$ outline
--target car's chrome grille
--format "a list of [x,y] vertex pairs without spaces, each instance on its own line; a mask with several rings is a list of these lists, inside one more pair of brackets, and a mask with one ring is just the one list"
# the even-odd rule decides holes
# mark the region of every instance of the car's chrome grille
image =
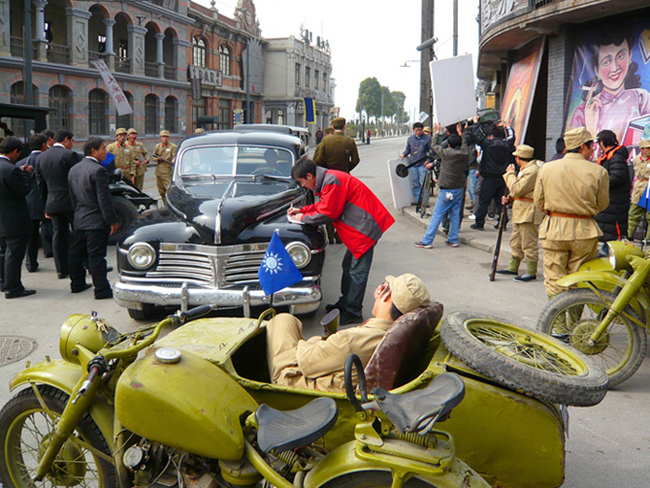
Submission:
[[265,250],[244,250],[240,251],[235,251],[231,253],[227,260],[224,277],[226,282],[235,284],[239,283],[248,282],[252,280],[258,280],[258,271],[263,261]]

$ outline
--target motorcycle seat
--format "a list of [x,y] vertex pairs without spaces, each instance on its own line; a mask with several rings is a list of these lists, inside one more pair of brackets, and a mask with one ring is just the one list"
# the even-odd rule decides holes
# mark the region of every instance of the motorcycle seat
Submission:
[[287,411],[279,411],[265,404],[260,405],[254,414],[258,425],[257,439],[259,447],[266,453],[274,449],[278,452],[294,449],[308,445],[320,438],[332,428],[336,421],[338,413],[336,403],[331,397],[320,397],[295,410]]
[[381,388],[375,388],[371,393],[375,396],[375,400],[382,410],[397,429],[402,433],[416,432],[420,434],[425,434],[429,432],[437,421],[442,421],[447,419],[452,409],[461,402],[465,394],[465,385],[460,376],[454,373],[443,373],[433,379],[429,385],[425,388],[401,394],[392,394]]

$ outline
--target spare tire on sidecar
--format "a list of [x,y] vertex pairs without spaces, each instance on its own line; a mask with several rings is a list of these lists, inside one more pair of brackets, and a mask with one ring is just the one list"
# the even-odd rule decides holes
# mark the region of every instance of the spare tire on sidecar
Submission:
[[582,353],[558,340],[538,331],[512,325],[486,316],[463,313],[454,313],[446,317],[441,328],[441,339],[450,352],[473,369],[504,386],[553,403],[577,406],[590,406],[598,404],[605,396],[608,386],[608,378],[606,373]]

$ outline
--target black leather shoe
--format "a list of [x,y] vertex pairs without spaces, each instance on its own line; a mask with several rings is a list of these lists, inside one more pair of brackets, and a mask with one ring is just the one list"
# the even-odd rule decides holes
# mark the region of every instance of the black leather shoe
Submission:
[[569,336],[570,335],[565,333],[561,334],[558,334],[554,332],[550,335],[555,339],[560,340],[560,341],[565,343],[568,344],[570,343]]
[[348,312],[344,310],[341,313],[339,321],[339,325],[360,324],[363,322],[363,317],[360,315],[356,315]]
[[88,283],[84,283],[82,287],[76,288],[71,288],[71,293],[76,294],[76,293],[80,293],[92,287],[92,284]]
[[115,269],[111,266],[107,266],[107,272],[111,272]]
[[518,272],[511,271],[507,269],[503,269],[501,270],[497,270],[496,272],[497,274],[506,275],[510,275],[517,276],[518,274]]
[[483,225],[480,225],[475,223],[471,225],[470,226],[471,229],[483,231],[484,229]]
[[69,275],[66,273],[57,273],[57,278],[60,279],[66,279]]
[[101,293],[98,294],[98,293],[95,294],[95,298],[96,300],[111,299],[113,298],[113,295],[112,290],[109,290],[109,291]]
[[517,276],[513,278],[513,281],[518,282],[528,282],[536,280],[536,275],[532,275],[524,274],[523,275]]
[[37,272],[38,270],[38,265],[34,266],[28,266],[26,267],[28,272],[31,273]]
[[332,311],[334,309],[340,309],[340,306],[336,303],[334,304],[330,304],[326,305],[325,310],[328,312]]
[[5,292],[5,298],[8,299],[18,298],[33,295],[36,293],[36,290],[32,290],[24,289],[22,291],[16,292]]

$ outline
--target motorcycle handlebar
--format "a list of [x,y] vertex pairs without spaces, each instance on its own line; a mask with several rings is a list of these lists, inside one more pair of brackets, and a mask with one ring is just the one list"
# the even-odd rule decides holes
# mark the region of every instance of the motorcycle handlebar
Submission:
[[213,306],[209,305],[201,305],[185,312],[180,313],[181,320],[189,320],[201,317],[207,314],[213,310]]

